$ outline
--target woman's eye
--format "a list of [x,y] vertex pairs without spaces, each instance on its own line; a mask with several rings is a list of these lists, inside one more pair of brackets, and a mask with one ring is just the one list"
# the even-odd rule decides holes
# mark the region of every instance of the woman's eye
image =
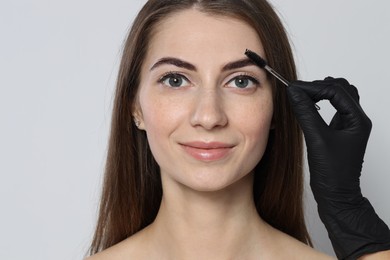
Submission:
[[159,83],[161,83],[165,85],[170,87],[175,88],[183,87],[189,85],[189,82],[187,78],[182,75],[174,73],[170,73],[168,74],[163,76],[159,81]]
[[245,89],[246,88],[251,88],[256,87],[259,83],[259,81],[252,77],[241,75],[243,76],[238,76],[230,80],[227,84],[227,86],[235,88]]

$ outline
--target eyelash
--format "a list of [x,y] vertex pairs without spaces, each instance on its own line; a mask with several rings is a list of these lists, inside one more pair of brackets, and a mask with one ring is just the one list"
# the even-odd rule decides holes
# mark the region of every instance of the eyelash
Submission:
[[175,77],[184,79],[185,81],[190,82],[186,76],[185,78],[185,76],[178,72],[171,71],[166,73],[165,73],[161,76],[157,82],[161,84],[163,84],[166,79],[167,81],[167,79]]
[[[179,72],[171,71],[166,73],[165,73],[159,78],[157,82],[161,84],[164,84],[164,80],[165,82],[167,79],[175,77],[180,78],[188,82],[190,82],[190,80]],[[254,85],[259,86],[260,84],[260,80],[259,80],[255,77],[247,73],[243,73],[239,74],[230,79],[225,85],[227,85],[229,84],[238,78],[247,79],[251,81]]]
[[[260,84],[260,80],[259,80],[255,77],[247,73],[242,73],[240,74],[235,76],[226,83],[226,85],[232,82],[238,78],[245,79],[252,81],[255,86],[259,86]],[[243,89],[245,89],[244,87]]]

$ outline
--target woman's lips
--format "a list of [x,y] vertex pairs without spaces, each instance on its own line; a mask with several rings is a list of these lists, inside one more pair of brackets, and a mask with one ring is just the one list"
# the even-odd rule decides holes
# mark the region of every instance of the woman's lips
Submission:
[[212,142],[208,143],[202,142],[191,142],[187,143],[183,143],[181,144],[184,149],[189,155],[198,160],[207,162],[216,161],[225,158],[231,151],[234,146],[234,145],[218,142]]

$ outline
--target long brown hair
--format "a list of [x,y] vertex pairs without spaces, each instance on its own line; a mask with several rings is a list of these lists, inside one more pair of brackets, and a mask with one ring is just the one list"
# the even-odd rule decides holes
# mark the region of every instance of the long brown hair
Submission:
[[[162,196],[162,189],[159,168],[150,151],[145,132],[137,129],[132,120],[133,107],[140,81],[140,72],[154,28],[166,17],[182,10],[192,8],[209,14],[227,16],[245,21],[256,30],[262,41],[268,63],[288,79],[296,80],[296,70],[290,46],[282,23],[269,3],[264,0],[149,0],[139,13],[135,20],[125,43],[117,83],[112,119],[111,131],[98,222],[89,254],[93,254],[105,249],[125,239],[152,223],[158,212]],[[304,220],[302,200],[303,186],[302,155],[302,135],[288,102],[285,92],[285,87],[271,78],[274,98],[274,128],[271,132],[265,154],[255,169],[253,196],[258,212],[263,219],[276,228],[307,244],[311,244]]]

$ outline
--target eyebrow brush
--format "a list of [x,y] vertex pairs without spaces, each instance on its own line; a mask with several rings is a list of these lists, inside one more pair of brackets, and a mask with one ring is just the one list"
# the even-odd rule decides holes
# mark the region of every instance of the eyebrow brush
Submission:
[[[269,66],[268,65],[266,61],[256,53],[250,50],[246,49],[245,54],[250,60],[254,62],[257,66],[266,70],[281,82],[286,86],[290,85],[289,84],[289,82],[277,72]],[[316,109],[320,111],[320,107],[316,104],[315,105]]]
[[290,85],[289,84],[289,82],[277,72],[269,66],[268,65],[266,61],[264,59],[254,52],[250,50],[246,49],[245,54],[248,58],[254,62],[257,66],[266,70],[281,82],[286,86]]

